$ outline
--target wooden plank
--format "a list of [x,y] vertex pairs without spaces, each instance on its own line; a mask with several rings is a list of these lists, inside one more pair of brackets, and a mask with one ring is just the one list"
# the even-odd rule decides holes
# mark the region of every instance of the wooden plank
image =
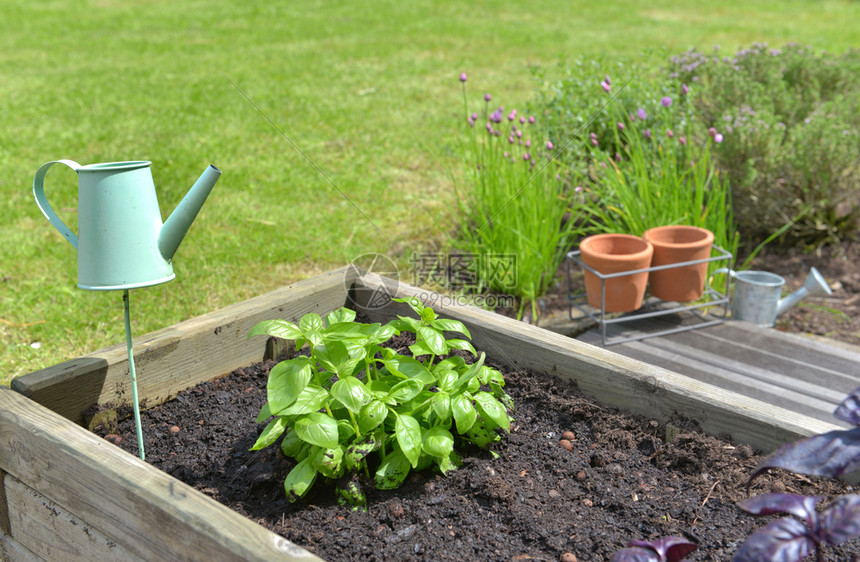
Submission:
[[[139,396],[143,407],[157,405],[196,383],[224,375],[237,368],[262,360],[266,349],[266,337],[248,339],[249,330],[260,321],[275,318],[296,320],[308,312],[324,314],[345,304],[347,300],[347,291],[357,270],[350,266],[290,285],[260,296],[134,339],[135,363],[138,380]],[[14,379],[11,388],[78,423],[85,423],[83,412],[94,404],[130,404],[131,394],[126,344],[120,344]]]
[[26,544],[32,553],[46,560],[143,560],[128,551],[115,541],[62,507],[19,481],[13,477],[9,477],[7,484],[7,496],[12,517],[11,524],[11,536],[20,544]]
[[[135,556],[148,560],[281,560],[310,561],[318,558],[186,485],[12,390],[0,387],[0,468],[113,539]],[[9,513],[11,520],[19,515]]]
[[4,533],[0,533],[0,560],[7,562],[44,562],[44,560],[33,553],[28,549],[8,535]]
[[384,322],[398,314],[412,315],[407,306],[392,302],[382,305],[378,295],[417,296],[443,316],[463,321],[472,333],[474,346],[500,362],[513,368],[545,372],[576,383],[584,392],[602,403],[665,421],[676,415],[681,415],[698,421],[704,431],[712,434],[727,433],[735,440],[768,453],[788,441],[838,428],[838,426],[698,381],[666,369],[646,364],[628,357],[490,312],[459,304],[438,294],[367,273],[356,280],[354,299],[372,320]]

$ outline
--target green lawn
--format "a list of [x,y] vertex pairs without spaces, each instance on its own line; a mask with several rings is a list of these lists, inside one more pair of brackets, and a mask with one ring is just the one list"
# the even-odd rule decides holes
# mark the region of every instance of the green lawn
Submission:
[[[32,198],[32,175],[43,162],[67,157],[83,164],[121,160],[149,159],[165,218],[209,162],[225,172],[176,256],[174,282],[132,293],[133,330],[139,335],[340,265],[365,252],[386,252],[406,268],[410,251],[442,245],[452,225],[452,153],[462,108],[459,74],[466,71],[474,100],[487,91],[508,108],[524,106],[532,97],[531,65],[546,66],[552,74],[559,56],[638,56],[647,49],[652,57],[720,44],[724,54],[759,40],[777,46],[791,40],[838,52],[860,45],[860,35],[850,21],[860,21],[860,3],[851,0],[810,2],[806,0],[704,2],[622,1],[592,3],[537,0],[524,4],[498,0],[472,3],[449,0],[400,2],[118,1],[10,1],[0,6],[0,381],[124,340],[121,292],[100,293],[77,290],[75,252],[43,218]],[[69,169],[52,168],[45,188],[55,208],[75,231],[76,177]]]

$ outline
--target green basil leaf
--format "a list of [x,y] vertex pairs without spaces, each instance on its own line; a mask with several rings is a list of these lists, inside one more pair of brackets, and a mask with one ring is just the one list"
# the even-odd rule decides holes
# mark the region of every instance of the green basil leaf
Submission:
[[279,416],[270,422],[264,429],[253,446],[250,450],[258,450],[267,447],[276,441],[283,433],[287,426],[287,417]]
[[473,396],[482,418],[488,427],[495,425],[509,431],[510,427],[510,421],[503,405],[495,398],[490,394],[486,392],[479,392]]
[[462,435],[471,429],[477,418],[477,413],[471,401],[467,396],[461,394],[454,397],[451,401],[452,412],[456,423],[458,433]]
[[499,371],[487,366],[483,366],[478,373],[478,377],[481,383],[481,384],[490,385],[491,383],[495,383],[503,387],[505,383],[503,377]]
[[328,391],[315,384],[308,384],[301,392],[299,396],[291,406],[280,412],[275,412],[275,415],[294,416],[314,412],[322,408],[330,398]]
[[401,450],[395,450],[387,455],[381,462],[375,474],[375,480],[376,484],[379,489],[394,489],[399,487],[405,479],[411,469],[411,464]]
[[285,456],[295,458],[299,455],[302,447],[306,444],[291,427],[286,432],[284,438],[281,443],[281,449]]
[[418,459],[422,450],[422,435],[420,426],[417,420],[410,416],[405,415],[398,415],[395,424],[395,435],[401,450],[413,467],[417,466]]
[[294,340],[302,337],[302,332],[294,324],[284,320],[277,320],[271,320],[263,321],[254,326],[249,333],[249,338],[255,335],[268,335],[289,340]]
[[433,327],[443,331],[454,332],[461,333],[471,340],[471,336],[465,325],[460,321],[449,319],[436,319],[430,323]]
[[424,341],[420,341],[416,343],[409,346],[408,348],[414,357],[418,357],[424,355],[431,355],[434,353],[432,351]]
[[358,440],[350,445],[346,450],[344,460],[347,470],[352,470],[358,467],[363,459],[372,452],[380,448],[384,439],[384,434],[371,434],[369,433],[364,435]]
[[255,421],[257,423],[261,423],[268,419],[268,418],[272,416],[269,404],[265,403],[262,407]]
[[425,432],[423,437],[422,448],[425,453],[434,457],[441,458],[447,458],[453,450],[454,442],[452,434],[445,429],[438,427],[434,427]]
[[431,402],[433,409],[437,416],[443,420],[450,420],[452,413],[450,395],[446,392],[440,391],[435,394],[432,399]]
[[430,326],[420,326],[417,331],[419,338],[424,341],[424,342],[433,354],[440,355],[446,354],[448,352],[448,348],[445,339],[440,331]]
[[371,431],[383,423],[388,414],[388,407],[382,402],[378,400],[373,400],[362,408],[359,414],[357,422],[360,430],[363,434]]
[[325,320],[326,325],[330,327],[334,324],[352,322],[356,316],[356,311],[343,307],[341,307],[331,312],[327,315]]
[[387,397],[388,400],[393,400],[397,403],[403,403],[408,401],[415,397],[423,389],[423,385],[418,381],[414,379],[409,379],[401,381],[392,387]]
[[333,384],[330,390],[330,394],[350,411],[356,413],[360,412],[362,408],[372,400],[372,396],[361,381],[351,376],[341,378]]
[[392,320],[387,324],[394,328],[399,332],[407,331],[415,333],[420,323],[420,321],[416,319],[408,317],[398,316],[398,318]]
[[318,314],[314,313],[309,313],[302,317],[299,323],[299,328],[301,331],[303,336],[315,346],[320,345],[323,341],[321,333],[324,329],[324,325],[322,320]]
[[446,341],[449,350],[454,349],[470,351],[474,356],[477,356],[477,352],[474,347],[469,341],[461,339],[450,339]]
[[314,412],[296,420],[294,425],[294,429],[301,439],[307,442],[324,448],[328,448],[332,449],[338,447],[338,428],[336,420],[327,414],[319,412]]
[[287,497],[290,502],[295,502],[306,494],[312,486],[317,476],[317,471],[314,467],[310,458],[308,458],[298,463],[290,472],[285,479],[284,486]]
[[369,340],[378,344],[384,342],[388,340],[392,337],[399,334],[399,330],[394,326],[390,324],[379,326]]
[[312,463],[315,469],[321,474],[327,478],[338,478],[343,475],[344,467],[343,463],[344,451],[342,447],[337,447],[332,449],[320,449],[312,459]]
[[437,459],[437,464],[440,470],[443,474],[447,474],[447,472],[451,470],[455,470],[461,463],[460,459],[455,452],[451,452],[448,456],[443,458]]
[[[485,360],[485,355],[482,351],[478,359],[474,364],[470,365],[466,371],[462,373],[455,383],[451,390],[453,392],[459,391],[463,386],[468,384],[471,385],[473,378],[479,387],[479,382],[475,376],[479,371],[483,365]],[[471,387],[470,388],[470,392],[472,392]]]
[[277,415],[296,401],[311,380],[312,374],[311,366],[306,357],[301,357],[280,362],[271,369],[267,383],[267,400],[272,414]]
[[456,355],[441,361],[433,367],[433,371],[438,377],[438,373],[446,371],[460,371],[467,366],[464,358]]
[[411,357],[396,356],[392,358],[382,360],[383,365],[393,374],[416,380],[423,385],[435,383],[435,378],[429,370],[422,363]]
[[430,325],[435,319],[436,321],[437,316],[434,310],[430,307],[425,307],[420,311],[420,315],[422,322],[426,325]]
[[479,447],[485,448],[492,443],[500,440],[500,436],[494,431],[486,427],[481,419],[478,419],[466,433],[466,437],[474,444]]
[[448,392],[452,390],[456,382],[458,377],[456,372],[452,371],[447,371],[438,375],[437,385],[440,391]]
[[393,301],[408,304],[416,314],[420,317],[424,308],[424,307],[420,300],[416,297],[412,296],[413,297],[401,298],[396,298],[392,299]]

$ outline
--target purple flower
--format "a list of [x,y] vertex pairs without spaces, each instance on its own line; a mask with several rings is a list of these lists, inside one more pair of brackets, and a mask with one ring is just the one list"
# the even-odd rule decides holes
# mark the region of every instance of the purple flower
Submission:
[[592,139],[596,139],[597,137],[596,133],[591,131],[590,136]]
[[644,137],[647,139],[649,139],[651,137],[651,133],[650,129],[645,129],[644,133]]
[[474,127],[475,121],[470,117],[468,120],[470,127]]
[[637,112],[637,116],[642,120],[646,120],[647,118],[647,114],[643,108],[639,108]]
[[468,78],[466,73],[461,73],[459,77],[459,80],[462,82],[466,82]]
[[577,186],[574,191],[577,193],[581,193],[583,190],[582,186]]
[[667,129],[667,134],[669,138],[671,138],[675,135],[674,134],[671,129]]
[[715,138],[715,136],[717,133],[716,129],[714,127],[710,127],[708,130],[708,133],[711,138]]
[[517,138],[521,138],[522,136],[522,131],[517,130],[516,133]]
[[688,87],[684,82],[681,87],[681,91],[682,95],[686,95],[689,91],[689,89]]
[[515,142],[515,139],[512,134],[511,136],[509,136],[508,141],[511,145],[512,144]]
[[621,162],[621,157],[620,153],[616,152],[615,155],[615,161],[617,162]]
[[534,124],[535,123],[535,119],[534,116],[529,116],[528,120],[530,124]]
[[487,102],[491,101],[492,98],[490,94],[488,93],[486,93],[484,97],[485,102]]
[[611,80],[609,76],[607,75],[605,75],[604,80],[607,84],[611,85]]
[[603,88],[606,93],[608,93],[612,90],[611,89],[609,82],[608,84],[605,80],[600,82],[600,86]]
[[521,123],[519,124],[523,124],[527,121],[526,120],[524,116],[520,116],[519,122]]
[[546,146],[547,150],[551,150],[553,149],[553,145],[551,141],[547,141]]
[[719,133],[716,133],[714,137],[714,141],[717,143],[721,143],[723,140],[723,135]]
[[493,128],[491,123],[488,122],[486,125],[486,130],[491,133],[493,132]]
[[661,99],[661,103],[664,107],[668,107],[672,105],[672,101],[671,97],[666,96]]
[[530,153],[527,152],[523,154],[523,160],[526,161],[530,160],[531,158],[531,157]]
[[686,137],[684,136],[680,136],[679,139],[680,144],[685,145],[686,145]]
[[502,120],[502,118],[500,110],[496,110],[490,115],[489,119],[491,122],[500,123]]
[[624,130],[625,127],[623,123],[618,121],[617,126],[619,130]]
[[592,138],[591,141],[592,145],[596,147],[597,145],[598,147],[598,140],[596,138]]
[[473,112],[471,116],[471,118],[473,121],[477,121],[478,117],[478,116],[477,112]]
[[527,140],[525,144],[525,145],[528,149],[531,145],[531,141],[529,140]]
[[509,121],[514,121],[516,118],[516,110],[513,110],[507,117]]

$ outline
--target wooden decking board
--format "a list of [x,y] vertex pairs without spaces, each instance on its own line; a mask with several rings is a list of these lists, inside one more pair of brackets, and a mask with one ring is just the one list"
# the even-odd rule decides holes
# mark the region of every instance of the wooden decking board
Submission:
[[[813,339],[759,327],[741,322],[728,321],[719,325],[673,334],[606,346],[609,350],[734,392],[825,421],[845,426],[831,414],[845,395],[860,385],[860,352]],[[677,325],[680,320],[671,316],[621,325],[607,325],[607,339],[665,329],[668,324]],[[599,328],[580,335],[578,339],[595,345],[603,346]]]

